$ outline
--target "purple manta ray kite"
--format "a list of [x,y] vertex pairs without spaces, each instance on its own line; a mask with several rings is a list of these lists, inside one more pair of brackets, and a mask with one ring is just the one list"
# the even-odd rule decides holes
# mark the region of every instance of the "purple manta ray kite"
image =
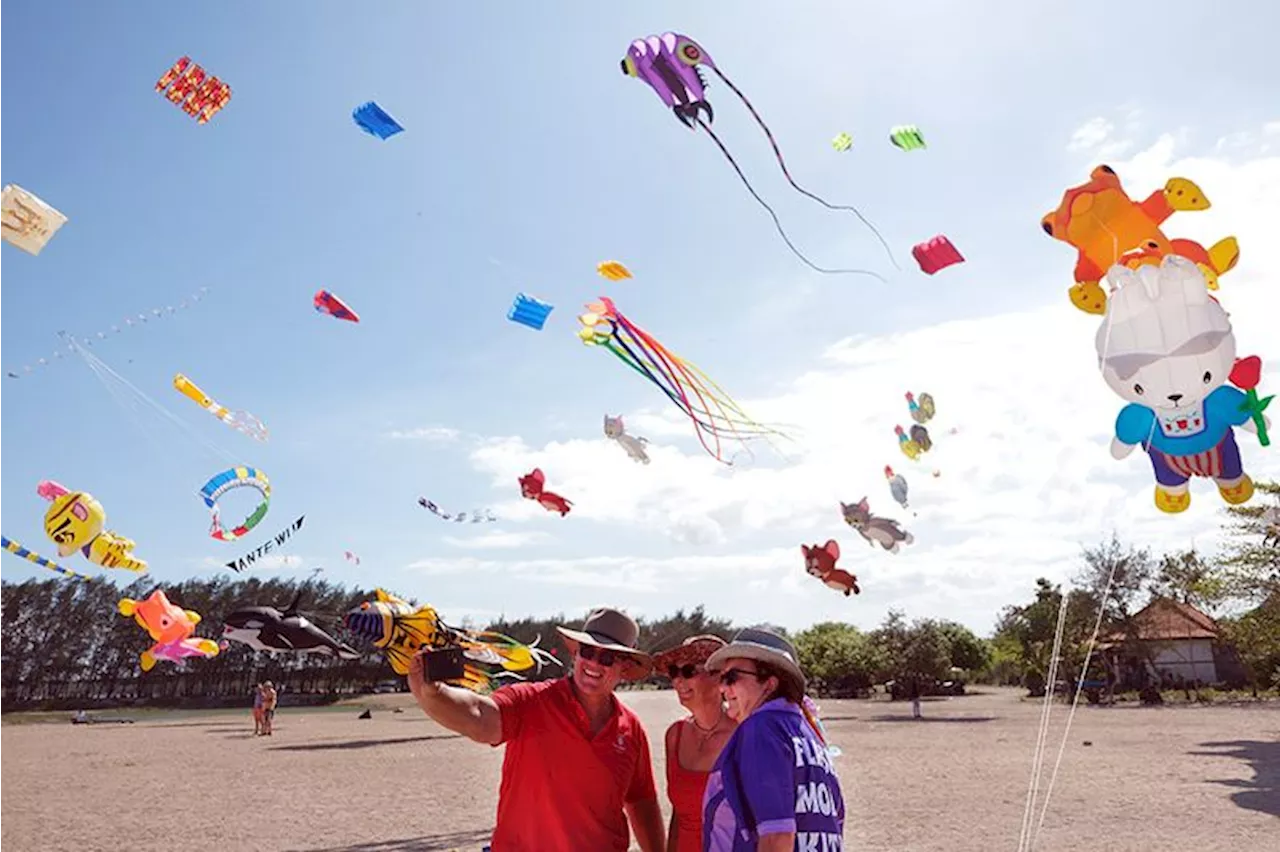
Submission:
[[749,100],[718,67],[702,46],[688,36],[668,31],[660,36],[651,36],[633,41],[620,65],[623,74],[642,80],[650,86],[681,123],[693,130],[701,127],[715,143],[755,200],[768,211],[780,235],[791,251],[812,269],[823,273],[863,274],[886,280],[874,271],[855,269],[827,269],[816,265],[797,249],[785,232],[777,215],[755,190],[728,149],[710,127],[715,117],[712,106],[706,98],[706,82],[699,66],[709,68],[742,101],[767,137],[784,176],[796,191],[832,210],[844,210],[854,213],[878,238],[895,267],[900,269],[884,239],[871,223],[853,206],[834,205],[802,187],[792,178],[773,134]]

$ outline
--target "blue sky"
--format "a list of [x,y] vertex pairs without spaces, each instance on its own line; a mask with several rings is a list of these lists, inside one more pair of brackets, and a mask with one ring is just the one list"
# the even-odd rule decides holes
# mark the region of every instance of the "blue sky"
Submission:
[[[383,3],[374,8],[337,3],[115,4],[45,3],[6,6],[3,19],[3,96],[9,129],[1,179],[33,191],[71,219],[38,258],[3,246],[3,370],[49,355],[61,329],[84,335],[209,287],[200,305],[111,338],[95,354],[208,440],[273,477],[273,504],[258,534],[237,545],[211,541],[197,488],[226,461],[152,412],[142,432],[78,358],[3,385],[4,533],[49,556],[35,484],[45,477],[94,493],[162,582],[210,571],[206,560],[230,561],[305,512],[293,573],[323,564],[332,580],[386,584],[456,611],[570,611],[593,602],[522,569],[522,559],[660,558],[734,557],[735,547],[793,546],[797,533],[746,534],[707,550],[655,539],[642,524],[516,517],[508,529],[534,524],[549,537],[534,549],[512,551],[500,582],[430,569],[466,550],[444,539],[480,533],[439,523],[414,504],[420,493],[456,510],[508,502],[518,495],[514,479],[477,463],[466,444],[395,439],[389,434],[443,426],[469,436],[518,436],[526,446],[600,438],[600,414],[658,407],[655,390],[575,339],[577,312],[598,294],[612,294],[627,313],[742,398],[776,395],[842,337],[894,333],[1060,303],[1070,251],[1039,232],[1039,218],[1090,166],[1066,147],[1074,131],[1095,116],[1140,116],[1144,148],[1157,133],[1192,127],[1192,146],[1275,120],[1271,44],[1280,13],[1259,2],[1227,22],[1197,2],[1131,4],[1121,22],[1106,3],[865,4],[755,3],[535,6]],[[617,66],[631,39],[671,29],[693,35],[769,121],[799,182],[833,201],[858,204],[892,244],[902,272],[887,266],[878,243],[852,217],[823,210],[789,189],[744,108],[711,76],[717,129],[798,243],[821,266],[873,266],[891,281],[811,273],[790,254],[710,142],[682,128],[643,83],[623,77]],[[202,127],[153,91],[155,79],[184,54],[232,86],[230,105]],[[265,446],[223,427],[170,388],[181,370],[226,405],[257,413],[273,431]],[[743,596],[711,600],[678,580],[614,602],[653,612],[699,603],[733,617],[769,616]],[[969,260],[931,279],[914,268],[910,245],[946,232]],[[384,143],[353,126],[351,108],[373,98],[407,128]],[[504,313],[519,290],[557,305],[541,333],[507,322]],[[363,318],[358,327],[315,314],[310,296],[323,286],[343,297]],[[906,154],[886,142],[889,127],[919,124],[930,149]],[[815,600],[773,620],[802,624],[833,603],[815,586]],[[637,278],[614,285],[593,272],[605,258],[626,262]],[[38,570],[9,557],[2,576],[20,580]],[[828,141],[845,130],[855,148],[838,155]],[[961,618],[981,626],[990,615],[977,605]],[[884,606],[867,604],[857,620],[875,620]],[[360,568],[342,563],[347,548],[361,554]],[[690,435],[668,441],[697,455]]]

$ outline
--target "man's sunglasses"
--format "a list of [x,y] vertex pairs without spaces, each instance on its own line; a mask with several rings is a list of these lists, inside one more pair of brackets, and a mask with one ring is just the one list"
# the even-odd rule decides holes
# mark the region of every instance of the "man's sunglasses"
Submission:
[[744,676],[748,676],[760,679],[760,674],[756,672],[739,669],[728,669],[720,674],[720,681],[723,686],[732,686]]
[[669,679],[673,680],[679,677],[687,680],[695,677],[702,671],[702,667],[689,663],[680,666],[674,665],[668,665],[668,673]]
[[622,656],[613,651],[599,649],[594,646],[586,644],[579,644],[579,654],[583,659],[595,662],[604,667],[612,667]]

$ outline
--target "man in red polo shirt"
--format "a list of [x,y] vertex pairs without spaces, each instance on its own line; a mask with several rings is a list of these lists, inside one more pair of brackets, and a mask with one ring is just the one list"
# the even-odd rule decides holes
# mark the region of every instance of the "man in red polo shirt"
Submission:
[[652,668],[649,657],[637,649],[639,629],[635,621],[620,611],[601,607],[590,614],[580,631],[557,627],[573,657],[571,676],[554,680],[505,686],[488,696],[426,680],[423,656],[415,656],[407,679],[418,704],[436,722],[475,741],[492,745],[506,744],[492,852],[627,852],[630,840],[628,821],[642,852],[664,852],[665,839],[646,733],[636,715],[612,694],[619,682],[644,679]]

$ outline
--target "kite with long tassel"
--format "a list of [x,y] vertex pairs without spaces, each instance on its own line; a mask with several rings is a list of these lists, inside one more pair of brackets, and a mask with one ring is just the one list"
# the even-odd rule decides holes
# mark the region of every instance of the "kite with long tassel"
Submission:
[[717,66],[710,56],[696,41],[682,34],[669,32],[633,41],[620,65],[623,74],[642,80],[650,86],[681,123],[690,128],[700,127],[715,143],[754,199],[770,214],[777,230],[788,247],[801,261],[816,271],[829,274],[863,274],[885,281],[877,272],[860,269],[830,269],[818,266],[797,249],[784,230],[776,213],[755,190],[726,146],[711,128],[714,117],[713,110],[705,95],[706,83],[699,66],[710,68],[743,103],[767,138],[784,177],[796,191],[829,209],[851,212],[875,234],[896,269],[900,269],[886,241],[870,221],[854,206],[833,204],[798,184],[789,171],[779,146],[770,129],[748,98]]
[[632,369],[656,385],[693,423],[700,443],[712,457],[726,464],[733,464],[724,458],[722,439],[732,438],[744,444],[751,439],[767,439],[771,436],[786,437],[782,432],[761,424],[746,414],[723,389],[697,367],[670,350],[620,312],[609,297],[600,297],[599,301],[587,305],[588,312],[578,317],[582,326],[578,335],[585,344],[604,347]]

